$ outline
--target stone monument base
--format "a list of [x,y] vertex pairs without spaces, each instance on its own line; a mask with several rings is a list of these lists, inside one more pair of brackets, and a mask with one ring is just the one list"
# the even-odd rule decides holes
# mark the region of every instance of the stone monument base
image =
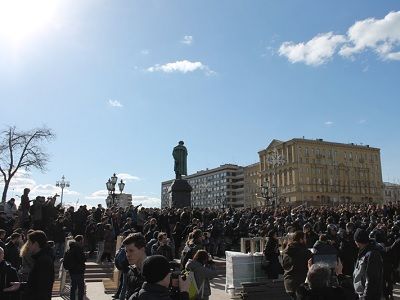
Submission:
[[192,188],[188,182],[184,179],[175,179],[170,188],[171,196],[171,200],[172,198],[171,205],[170,203],[171,208],[178,208],[191,207],[191,194]]

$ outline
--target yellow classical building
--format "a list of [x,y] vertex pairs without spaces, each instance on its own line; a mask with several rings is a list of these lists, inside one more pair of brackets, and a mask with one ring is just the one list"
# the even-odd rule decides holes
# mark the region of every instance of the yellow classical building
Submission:
[[260,160],[259,167],[260,184],[269,186],[271,191],[272,187],[276,187],[276,198],[279,204],[300,204],[306,202],[312,205],[322,205],[343,203],[362,202],[366,203],[379,202],[383,201],[383,188],[380,153],[380,149],[364,145],[348,144],[325,141],[321,139],[314,140],[294,138],[288,141],[273,140],[267,148],[258,152]]

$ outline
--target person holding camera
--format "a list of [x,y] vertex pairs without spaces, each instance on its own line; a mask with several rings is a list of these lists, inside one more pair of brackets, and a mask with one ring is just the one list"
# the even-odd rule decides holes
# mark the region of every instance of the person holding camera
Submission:
[[347,300],[352,300],[357,299],[357,297],[352,286],[351,278],[342,274],[343,266],[339,258],[335,268],[335,272],[337,277],[337,284],[333,285],[331,283],[332,271],[329,265],[319,263],[315,264],[312,263],[312,258],[308,262],[308,271],[306,281],[306,283],[301,284],[296,291],[296,300],[334,300],[338,299]]
[[210,258],[210,256],[207,251],[203,250],[198,250],[194,256],[192,260],[190,258],[186,265],[186,270],[192,271],[194,274],[194,276],[199,292],[198,300],[208,300],[210,295],[211,295],[210,280],[216,277],[217,273],[214,262]]
[[[145,281],[142,286],[142,287],[137,295],[134,294],[130,299],[147,300],[172,300],[169,289],[171,280],[171,274],[170,265],[168,261],[164,256],[159,255],[155,255],[146,258],[143,263],[142,272]],[[179,278],[179,282],[180,300],[189,300],[189,293],[188,295],[189,288],[189,280],[180,276]]]

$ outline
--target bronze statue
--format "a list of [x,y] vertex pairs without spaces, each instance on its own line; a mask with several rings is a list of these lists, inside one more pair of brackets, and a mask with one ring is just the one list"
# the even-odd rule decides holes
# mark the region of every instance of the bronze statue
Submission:
[[179,141],[178,145],[174,147],[172,154],[173,157],[175,162],[174,163],[174,170],[176,175],[176,179],[182,179],[182,175],[187,175],[187,157],[188,153],[183,141]]

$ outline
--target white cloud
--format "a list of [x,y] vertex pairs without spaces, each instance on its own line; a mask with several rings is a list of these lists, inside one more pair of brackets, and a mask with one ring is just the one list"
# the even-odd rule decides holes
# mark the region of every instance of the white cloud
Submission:
[[200,70],[205,72],[206,75],[212,75],[216,73],[213,71],[207,66],[200,62],[193,62],[186,60],[180,60],[182,61],[178,61],[169,63],[162,65],[157,64],[157,65],[148,68],[147,71],[152,72],[157,72],[174,73],[178,72],[186,74],[186,73]]
[[108,191],[106,190],[99,190],[94,192],[90,195],[85,197],[85,199],[92,200],[99,200],[97,199],[105,200],[108,196]]
[[382,19],[369,18],[355,23],[354,25],[350,27],[347,33],[348,39],[348,43],[340,49],[339,54],[346,57],[350,57],[365,50],[370,49],[377,53],[382,58],[390,60],[400,60],[400,52],[398,48],[396,52],[394,49],[400,45],[400,11],[396,12],[390,12]]
[[[19,170],[16,174],[12,179],[8,191],[8,197],[11,197],[15,195],[22,195],[24,188],[28,188],[31,190],[30,195],[31,200],[37,196],[42,196],[46,197],[53,196],[57,193],[57,194],[61,194],[61,188],[56,186],[53,184],[37,184],[35,180],[31,178],[31,173],[24,170]],[[75,196],[80,195],[80,193],[66,188],[64,190],[64,195]],[[2,191],[4,185],[0,180],[0,190]]]
[[183,39],[182,38],[181,43],[188,45],[191,45],[192,44],[194,40],[193,41],[193,36],[187,35],[185,35]]
[[366,50],[372,50],[385,60],[400,60],[400,11],[388,13],[383,19],[370,18],[355,22],[347,31],[347,35],[335,35],[331,32],[319,34],[313,37],[310,41],[297,43],[288,40],[280,45],[278,52],[280,56],[285,56],[290,62],[295,63],[301,62],[308,65],[317,66],[329,61],[335,54],[348,58],[353,58],[355,54],[361,53]]
[[318,35],[306,43],[300,43],[296,44],[292,42],[284,42],[280,47],[278,52],[280,56],[286,56],[290,62],[295,63],[299,62],[303,62],[308,65],[318,66],[324,63],[332,57],[335,52],[336,48],[342,44],[345,40],[344,36],[340,35],[335,35],[331,32],[327,33]]
[[117,176],[119,180],[122,179],[124,181],[136,181],[140,180],[140,178],[127,173],[120,173],[115,175]]
[[118,100],[114,100],[110,99],[111,100],[108,100],[109,105],[113,107],[123,107],[123,105]]
[[141,203],[143,207],[147,207],[160,208],[161,206],[161,201],[160,199],[156,197],[146,196],[133,196],[132,203],[135,205],[137,205]]
[[323,123],[326,124],[324,125],[330,126],[334,124],[335,123],[331,121],[327,121]]

